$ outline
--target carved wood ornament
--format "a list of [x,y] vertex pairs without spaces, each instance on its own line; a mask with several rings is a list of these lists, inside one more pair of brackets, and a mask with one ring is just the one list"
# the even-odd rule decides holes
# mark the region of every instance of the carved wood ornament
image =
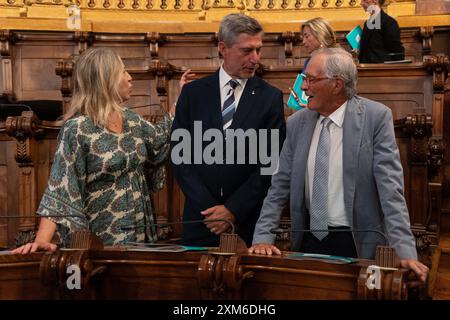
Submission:
[[156,80],[156,89],[159,95],[163,95],[163,96],[167,95],[168,89],[167,91],[168,85],[168,80],[172,78],[176,70],[174,66],[166,62],[156,61],[154,60],[150,67],[149,72],[155,76]]
[[159,46],[165,42],[166,40],[166,36],[159,34],[161,33],[155,32],[150,32],[145,35],[145,41],[149,44],[149,48],[152,60],[158,60],[159,58],[159,54],[158,49],[159,51]]
[[92,43],[93,41],[93,34],[90,32],[86,32],[76,31],[74,34],[74,41],[78,43],[78,54],[80,54],[87,50]]
[[410,151],[410,158],[412,164],[419,164],[423,165],[427,163],[428,149],[428,140],[431,136],[432,132],[432,122],[431,115],[427,114],[415,114],[407,116],[405,124],[406,125],[405,130],[409,134],[411,138]]
[[422,41],[422,49],[423,55],[430,54],[431,52],[433,33],[434,35],[434,29],[431,25],[426,27],[420,27],[419,31],[418,32],[418,37],[423,40]]
[[14,94],[13,91],[13,79],[12,60],[13,62],[12,52],[11,48],[14,41],[14,37],[13,33],[9,30],[0,30],[0,83],[4,82],[0,89],[0,94],[10,101]]
[[19,227],[15,239],[15,245],[19,246],[34,240],[35,234],[35,219],[33,216],[35,212],[37,200],[36,189],[37,182],[36,171],[34,167],[33,158],[36,152],[36,140],[32,138],[38,136],[44,131],[37,125],[38,120],[32,111],[24,111],[21,116],[15,117],[8,117],[6,121],[5,131],[10,136],[16,138],[16,150],[15,159],[19,168],[19,215],[24,217],[19,220]]
[[288,32],[283,32],[281,36],[279,38],[279,42],[284,43],[284,47],[285,57],[288,58],[292,58],[293,54],[293,46],[300,42],[300,34],[292,31],[286,31]]
[[424,56],[423,61],[424,65],[427,69],[433,73],[433,87],[434,91],[444,91],[445,82],[448,76],[448,72],[450,68],[450,62],[449,57],[443,54]]
[[11,31],[9,30],[0,30],[0,56],[3,57],[11,57],[11,45],[13,41],[13,35]]

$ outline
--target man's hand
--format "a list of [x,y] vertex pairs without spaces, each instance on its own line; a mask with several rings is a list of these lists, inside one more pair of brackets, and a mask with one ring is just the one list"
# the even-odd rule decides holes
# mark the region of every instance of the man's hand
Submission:
[[[204,219],[222,219],[227,220],[234,223],[236,219],[233,213],[227,209],[224,205],[216,205],[205,210],[200,213],[206,218]],[[220,222],[205,222],[206,227],[214,234],[219,235],[229,230],[231,226],[227,222],[223,222],[219,221]]]
[[41,242],[40,241],[36,242],[28,243],[24,245],[13,250],[12,251],[13,254],[21,254],[26,255],[24,254],[32,253],[38,251],[55,251],[57,247],[56,245],[48,242]]
[[267,243],[260,243],[254,245],[248,249],[248,253],[252,253],[264,255],[281,255],[281,251],[275,246],[271,244]]
[[359,57],[359,49],[352,49],[354,50],[350,50],[352,51],[350,52],[353,58],[356,59]]
[[413,281],[409,283],[408,282],[408,286],[413,287],[420,286],[418,285],[425,284],[429,270],[429,268],[420,262],[416,260],[412,259],[403,259],[405,260],[400,260],[400,266],[403,268],[412,270],[415,274],[417,278],[420,281]]

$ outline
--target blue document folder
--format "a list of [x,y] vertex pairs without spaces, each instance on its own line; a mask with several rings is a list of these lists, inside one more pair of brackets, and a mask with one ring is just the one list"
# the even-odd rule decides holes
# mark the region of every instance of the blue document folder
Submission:
[[353,50],[354,49],[359,49],[360,47],[360,42],[362,33],[362,29],[358,24],[356,27],[349,32],[346,36],[346,38]]
[[295,93],[297,97],[297,100],[292,91],[290,95],[287,103],[288,107],[296,110],[304,108],[305,104],[306,106],[308,102],[308,97],[302,89],[301,91],[301,87],[303,80],[300,73],[296,79],[296,80],[292,89]]

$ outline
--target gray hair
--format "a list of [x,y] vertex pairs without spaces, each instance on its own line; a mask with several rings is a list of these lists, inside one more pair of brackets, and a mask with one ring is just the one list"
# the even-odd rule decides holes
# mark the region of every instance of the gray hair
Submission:
[[338,77],[343,79],[345,83],[344,91],[345,95],[348,99],[352,98],[357,92],[357,68],[353,60],[352,55],[343,49],[338,47],[334,48],[327,48],[319,49],[313,52],[312,57],[320,55],[324,55],[326,58],[324,69],[325,76],[332,78]]
[[248,16],[241,14],[234,13],[229,15],[225,16],[221,22],[219,31],[218,36],[218,40],[225,43],[228,47],[233,45],[240,34],[245,33],[251,35],[255,35],[263,32],[263,28],[257,20]]

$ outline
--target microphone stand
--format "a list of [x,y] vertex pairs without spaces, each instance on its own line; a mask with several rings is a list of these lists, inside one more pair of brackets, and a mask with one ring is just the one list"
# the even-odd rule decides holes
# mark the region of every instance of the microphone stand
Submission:
[[283,229],[279,227],[271,229],[270,228],[270,233],[275,234],[280,234],[290,232],[294,233],[299,232],[346,232],[359,233],[368,232],[375,233],[383,237],[384,241],[384,245],[388,245],[388,239],[386,235],[382,232],[378,230],[370,229],[316,229]]

